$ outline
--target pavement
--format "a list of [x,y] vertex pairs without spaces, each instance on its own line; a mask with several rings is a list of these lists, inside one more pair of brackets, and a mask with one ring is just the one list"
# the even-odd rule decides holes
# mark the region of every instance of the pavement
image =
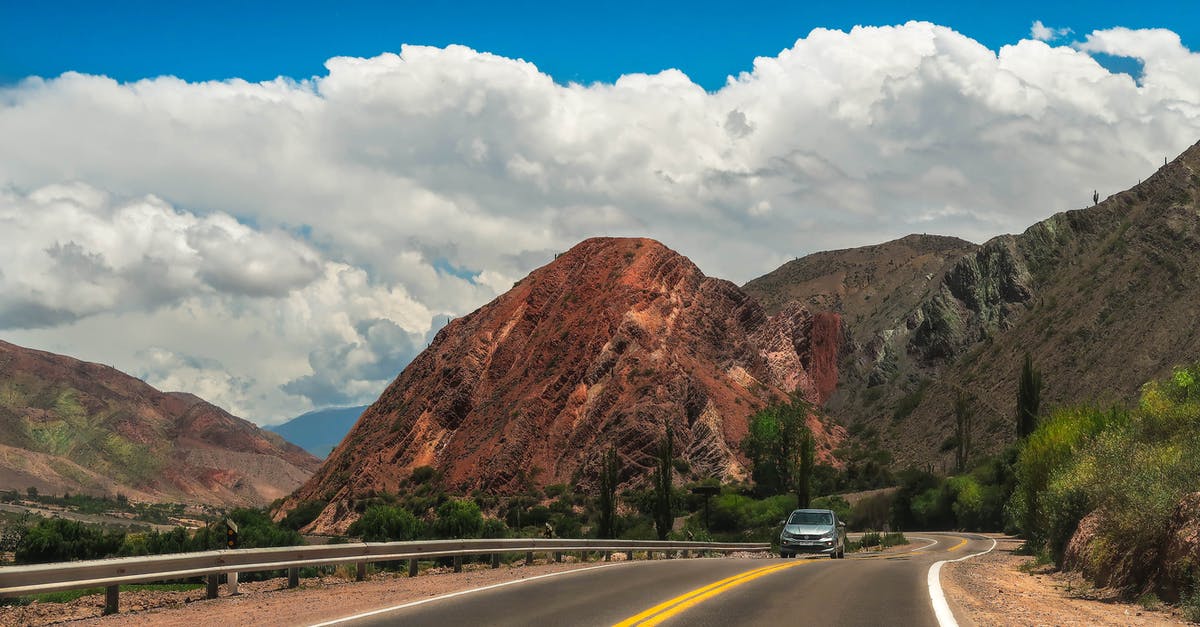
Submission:
[[613,563],[406,603],[391,609],[383,598],[376,610],[325,623],[361,627],[371,625],[543,625],[769,625],[805,623],[832,625],[938,625],[926,580],[930,566],[936,561],[961,557],[989,548],[991,540],[970,534],[924,533],[908,535],[911,544],[894,552],[853,554],[842,560],[823,558],[697,558]]

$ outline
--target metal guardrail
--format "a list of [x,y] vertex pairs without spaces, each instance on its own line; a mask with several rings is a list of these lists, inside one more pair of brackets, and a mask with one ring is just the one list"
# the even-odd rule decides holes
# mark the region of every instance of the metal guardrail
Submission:
[[526,553],[526,563],[532,563],[532,553],[554,553],[557,561],[562,553],[575,551],[604,552],[606,561],[612,552],[626,552],[631,559],[633,551],[646,552],[650,557],[655,552],[707,552],[764,551],[770,548],[768,543],[735,543],[570,539],[472,539],[282,547],[209,551],[203,552],[2,567],[0,571],[0,597],[15,597],[38,593],[99,587],[107,589],[106,613],[117,612],[119,585],[208,576],[208,598],[217,597],[218,575],[227,574],[231,594],[236,594],[237,573],[288,569],[290,587],[298,586],[298,570],[303,567],[356,563],[358,579],[364,578],[367,564],[372,562],[409,560],[409,576],[416,575],[416,560],[454,557],[456,570],[461,568],[461,557],[492,554],[492,567],[497,567],[499,555],[506,553]]

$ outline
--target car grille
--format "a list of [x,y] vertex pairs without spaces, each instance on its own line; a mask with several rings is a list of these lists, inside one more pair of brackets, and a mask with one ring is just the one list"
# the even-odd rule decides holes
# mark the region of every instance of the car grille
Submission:
[[789,537],[793,539],[804,540],[817,540],[822,537],[818,534],[789,534]]

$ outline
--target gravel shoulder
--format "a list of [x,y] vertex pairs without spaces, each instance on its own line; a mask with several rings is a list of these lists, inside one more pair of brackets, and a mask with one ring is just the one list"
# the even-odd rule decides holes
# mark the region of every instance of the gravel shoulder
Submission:
[[991,553],[960,562],[947,563],[942,570],[942,586],[960,624],[966,627],[1003,625],[1187,625],[1177,612],[1160,604],[1157,608],[1148,609],[1139,604],[1120,601],[1115,591],[1092,588],[1076,574],[1056,572],[1052,566],[1035,566],[1033,557],[1015,554],[1023,541],[1012,537],[994,536],[999,544]]

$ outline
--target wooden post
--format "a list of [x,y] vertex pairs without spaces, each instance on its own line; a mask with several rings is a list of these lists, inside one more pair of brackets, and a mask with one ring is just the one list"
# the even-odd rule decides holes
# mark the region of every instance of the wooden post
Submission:
[[605,550],[603,559],[606,563],[607,562],[611,561],[612,552],[610,551],[606,551]]
[[500,554],[494,552],[491,556],[491,569],[495,569],[499,568],[500,564]]
[[554,552],[554,561],[557,562],[561,563],[562,561],[562,552]]
[[106,599],[103,614],[106,615],[116,614],[119,609],[119,585],[110,585],[106,587]]
[[688,559],[691,557],[690,550],[685,549],[682,556],[684,559]]
[[626,551],[626,560],[629,561],[633,561],[633,557],[634,555],[633,551]]
[[453,565],[455,573],[462,573],[463,558],[460,554],[453,557]]
[[528,567],[528,565],[532,565],[534,560],[533,557],[533,551],[532,553],[531,551],[526,553],[525,563]]
[[206,598],[210,599],[214,599],[218,597],[219,575],[214,573],[207,576],[207,583]]
[[298,587],[299,583],[299,567],[288,567],[288,588],[294,588]]
[[356,562],[356,581],[364,581],[366,577],[367,563],[365,562]]
[[416,558],[408,560],[408,577],[416,577],[418,573],[418,562]]
[[234,571],[227,574],[227,588],[228,586],[230,596],[235,596],[239,595],[238,588],[238,573]]

